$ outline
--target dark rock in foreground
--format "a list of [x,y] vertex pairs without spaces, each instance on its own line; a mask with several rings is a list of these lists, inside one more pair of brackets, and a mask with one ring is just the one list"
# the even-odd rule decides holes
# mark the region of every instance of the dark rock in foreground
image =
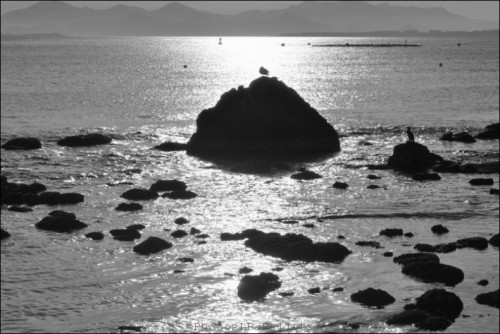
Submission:
[[70,136],[66,137],[57,141],[57,144],[61,146],[74,147],[86,147],[91,146],[102,145],[111,143],[112,139],[111,138],[101,134],[89,134],[85,135]]
[[252,82],[247,89],[239,86],[238,90],[233,89],[223,94],[214,108],[203,110],[199,115],[197,121],[197,131],[190,139],[187,145],[187,154],[198,155],[225,154],[264,152],[273,154],[278,153],[292,153],[296,155],[316,153],[331,153],[340,151],[340,144],[338,136],[333,127],[314,109],[307,103],[293,90],[277,79],[263,76]]
[[261,231],[254,229],[247,229],[240,233],[233,233],[235,234],[225,232],[220,234],[221,241],[226,241],[241,240],[252,237],[257,236],[264,235],[265,233]]
[[52,231],[58,232],[69,233],[75,230],[86,228],[87,224],[70,217],[65,217],[47,216],[34,225],[39,229],[47,230]]
[[447,141],[456,141],[466,143],[472,143],[476,142],[476,141],[473,136],[466,132],[462,132],[457,134],[454,134],[451,132],[444,134],[440,139],[440,140]]
[[389,237],[403,236],[403,231],[402,229],[394,228],[390,228],[382,230],[379,234],[382,235]]
[[239,162],[233,165],[230,169],[231,172],[249,174],[269,174],[281,171],[289,171],[291,167],[282,162],[277,161],[265,160],[246,160],[248,161]]
[[326,262],[340,263],[352,252],[344,246],[338,243],[313,243],[312,240],[303,235],[293,234],[287,234],[283,236],[277,233],[261,233],[263,234],[251,236],[245,243],[245,246],[251,248],[255,251],[268,255],[290,261],[302,261],[311,262],[315,261]]
[[332,186],[333,188],[338,189],[346,189],[350,186],[347,183],[343,182],[335,182]]
[[436,181],[441,180],[441,177],[436,173],[418,173],[414,175],[413,175],[412,179],[418,181]]
[[58,217],[66,217],[76,219],[76,215],[74,213],[68,212],[61,210],[54,210],[49,213],[49,216]]
[[405,310],[401,313],[394,315],[386,321],[390,325],[409,325],[414,324],[417,328],[436,331],[439,330],[444,330],[450,326],[463,310],[463,304],[459,297],[454,294],[443,289],[434,289],[426,292],[416,299],[416,304],[409,304],[405,306]]
[[469,248],[473,248],[479,250],[483,250],[487,248],[488,246],[488,241],[486,238],[482,237],[469,237],[471,238],[466,238],[457,240],[456,244],[458,249],[459,248],[464,248],[468,247]]
[[186,231],[182,230],[177,230],[171,233],[171,235],[172,237],[177,238],[182,238],[188,235],[188,233]]
[[126,229],[132,229],[140,231],[141,230],[145,229],[145,225],[141,224],[133,224],[128,226],[127,225]]
[[8,142],[1,146],[3,149],[8,150],[28,150],[39,149],[42,147],[41,142],[36,138],[25,137],[21,138],[15,138],[8,141]]
[[397,263],[404,266],[410,264],[414,263],[429,262],[440,263],[440,260],[438,256],[434,254],[426,253],[408,253],[395,257],[393,260],[393,262]]
[[477,178],[469,181],[470,184],[474,186],[481,186],[485,185],[489,186],[494,184],[494,180],[491,178]]
[[162,251],[169,248],[173,246],[173,244],[163,239],[156,237],[149,237],[149,238],[134,247],[133,246],[133,251],[139,254],[144,255],[148,255]]
[[141,236],[140,232],[135,229],[115,229],[109,231],[115,240],[124,241],[132,241],[136,239],[139,239]]
[[391,167],[398,170],[409,171],[425,170],[432,167],[444,159],[430,152],[426,146],[415,142],[408,141],[408,142],[394,146],[393,156],[389,157],[388,164]]
[[42,192],[38,197],[40,204],[53,205],[67,205],[76,204],[84,202],[84,195],[77,193],[70,193],[48,192]]
[[487,293],[479,294],[475,299],[479,304],[486,305],[494,307],[499,308],[499,291],[498,289],[495,291],[489,292]]
[[116,211],[120,211],[129,212],[141,210],[143,209],[143,206],[141,204],[137,203],[133,202],[135,203],[120,203],[115,209]]
[[377,248],[377,249],[382,248],[382,247],[379,242],[371,241],[359,241],[355,243],[355,244],[359,246],[363,246]]
[[457,295],[451,292],[449,292],[443,289],[433,289],[426,292],[422,295],[416,299],[416,304],[417,308],[421,309],[435,315],[442,315],[451,320],[455,320],[461,313],[463,309],[463,303]]
[[390,325],[409,325],[419,323],[427,319],[430,315],[429,313],[423,310],[417,308],[413,308],[404,311],[401,313],[394,315],[386,321]]
[[261,273],[257,276],[252,276],[248,275],[242,278],[238,286],[238,295],[242,300],[247,301],[255,301],[263,299],[268,293],[277,289],[281,286],[281,283],[278,276],[271,273]]
[[493,246],[499,247],[499,235],[497,232],[497,234],[491,237],[488,242]]
[[183,225],[189,223],[189,222],[186,218],[182,217],[181,217],[174,219],[174,223],[178,225]]
[[15,205],[13,206],[8,207],[8,208],[9,211],[25,213],[26,212],[32,212],[33,210],[32,208],[26,207]]
[[454,251],[457,249],[456,245],[457,244],[453,242],[451,243],[434,245],[424,244],[420,244],[420,243],[415,245],[414,248],[418,250],[418,251],[425,252],[445,253],[449,253]]
[[486,126],[485,131],[475,136],[475,138],[480,139],[499,139],[500,137],[500,123],[497,123]]
[[424,282],[428,283],[439,282],[449,286],[454,286],[462,282],[464,278],[464,274],[462,270],[453,266],[439,263],[431,262],[418,262],[416,263],[411,263],[403,266],[402,273],[416,278]]
[[141,188],[135,188],[127,191],[120,196],[120,197],[124,198],[128,200],[153,200],[158,198],[160,196],[154,191]]
[[183,191],[187,189],[187,185],[184,182],[176,180],[160,180],[151,185],[149,190],[157,192],[172,191]]
[[439,224],[431,227],[431,231],[436,234],[444,234],[449,232],[448,228],[440,224]]
[[175,151],[185,151],[187,148],[187,144],[182,143],[170,142],[165,142],[161,144],[154,147],[152,148],[155,149],[168,152]]
[[102,240],[104,238],[104,234],[101,232],[92,232],[85,234],[85,237],[94,240]]
[[498,189],[490,189],[489,193],[492,195],[500,195],[500,190]]
[[351,300],[355,302],[359,303],[365,306],[372,307],[382,308],[386,306],[395,302],[395,299],[391,295],[384,291],[379,289],[369,288],[365,290],[359,291],[351,295]]
[[11,234],[2,228],[1,231],[1,240],[2,240],[11,236]]

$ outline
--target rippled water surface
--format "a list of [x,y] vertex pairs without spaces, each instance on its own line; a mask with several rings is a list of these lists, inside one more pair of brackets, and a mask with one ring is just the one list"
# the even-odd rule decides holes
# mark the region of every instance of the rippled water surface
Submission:
[[[405,141],[404,127],[411,126],[418,140],[447,159],[463,162],[499,161],[499,140],[469,144],[442,142],[438,138],[447,131],[476,133],[499,119],[499,39],[425,39],[408,41],[424,45],[418,48],[314,48],[307,44],[402,42],[390,39],[275,38],[223,38],[223,45],[217,45],[218,38],[114,38],[106,39],[14,39],[1,41],[1,143],[16,136],[35,136],[44,143],[41,151],[2,151],[2,174],[16,182],[42,182],[52,191],[81,192],[86,202],[69,206],[37,206],[28,214],[1,210],[2,227],[13,235],[1,244],[1,332],[117,332],[119,326],[139,326],[150,332],[234,331],[245,332],[416,332],[415,327],[390,327],[383,321],[427,290],[443,285],[423,283],[401,274],[401,267],[381,255],[388,250],[397,255],[412,251],[415,243],[438,244],[472,236],[488,237],[499,232],[499,197],[488,194],[490,187],[473,187],[467,182],[474,177],[492,177],[498,190],[498,173],[486,175],[442,174],[442,181],[418,183],[407,176],[387,170],[368,171],[365,165],[385,163],[395,145]],[[204,109],[214,106],[222,93],[257,79],[260,65],[294,89],[341,133],[341,153],[324,159],[300,163],[285,161],[290,169],[265,175],[231,173],[232,162],[207,161],[178,152],[160,152],[149,148],[168,140],[186,142],[196,129],[196,116]],[[490,247],[483,251],[464,249],[440,256],[442,262],[461,268],[465,274],[464,282],[446,289],[457,294],[464,303],[463,315],[445,332],[499,332],[499,309],[477,304],[474,299],[480,293],[499,289],[499,248]],[[248,228],[285,233],[301,233],[316,241],[338,241],[353,251],[341,264],[289,262],[259,254],[244,246],[242,241],[220,241],[221,232],[239,232]],[[147,187],[159,179],[182,179],[199,197],[184,202],[164,198],[143,202],[144,210],[132,214],[115,211],[122,193],[133,187]],[[252,268],[255,274],[272,271],[279,276],[283,286],[260,303],[242,303],[236,293],[243,265]],[[70,235],[39,231],[33,225],[55,208],[73,212],[90,227]],[[368,309],[350,301],[350,294],[369,287],[386,290],[397,299],[384,309]],[[65,148],[55,144],[63,136],[99,131],[114,137],[110,145],[87,148]],[[116,242],[107,232],[102,242],[85,239],[84,233],[123,228],[136,222],[147,226],[139,242]],[[135,254],[131,247],[150,236],[159,236],[175,244],[169,250],[147,257]],[[169,234],[178,228],[189,231],[192,226],[209,235],[206,245],[193,236],[176,239]],[[295,181],[289,176],[303,166],[324,176],[314,181]],[[414,238],[380,238],[379,230],[393,226],[415,234]],[[429,229],[438,223],[449,227],[450,233],[437,237]],[[359,240],[380,241],[384,249],[355,246]],[[331,188],[336,180],[350,184],[346,191]],[[174,220],[182,215],[191,222],[179,228]],[[316,295],[307,293],[313,287],[326,288]],[[490,280],[487,288],[476,284],[481,278]],[[297,219],[299,224],[283,224],[282,219]],[[181,257],[193,257],[194,263],[179,262]],[[278,292],[296,292],[292,297],[281,297]],[[377,174],[382,179],[369,181],[368,174]],[[381,185],[380,189],[366,189],[371,184]],[[359,145],[362,140],[372,142],[372,146]],[[344,288],[343,292],[331,292],[336,287]],[[361,324],[357,330],[348,323]],[[302,226],[313,222],[314,229]]]

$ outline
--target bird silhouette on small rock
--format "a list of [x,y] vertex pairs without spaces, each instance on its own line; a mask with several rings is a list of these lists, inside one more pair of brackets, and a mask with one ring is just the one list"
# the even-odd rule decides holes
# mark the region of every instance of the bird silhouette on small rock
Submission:
[[265,68],[261,66],[259,70],[259,73],[263,75],[269,75],[269,71]]
[[407,133],[409,141],[413,142],[415,141],[414,136],[411,130],[410,131],[410,127],[407,127]]

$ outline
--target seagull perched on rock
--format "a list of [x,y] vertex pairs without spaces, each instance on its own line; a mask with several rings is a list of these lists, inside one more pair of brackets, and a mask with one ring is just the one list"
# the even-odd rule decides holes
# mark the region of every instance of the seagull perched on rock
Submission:
[[407,133],[409,141],[413,142],[415,141],[414,136],[411,130],[410,131],[410,127],[407,127]]
[[269,75],[269,71],[265,68],[261,66],[259,70],[259,73],[263,75]]

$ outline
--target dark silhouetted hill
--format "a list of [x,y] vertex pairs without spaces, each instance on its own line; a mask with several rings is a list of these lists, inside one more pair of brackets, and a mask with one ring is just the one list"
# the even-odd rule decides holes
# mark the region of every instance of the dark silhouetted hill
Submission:
[[259,11],[259,10],[248,11],[235,15],[216,14],[197,10],[180,3],[172,2],[156,10],[150,11],[125,5],[119,5],[103,10],[97,10],[89,8],[79,8],[60,1],[41,1],[25,9],[8,12],[1,17],[2,33],[56,33],[80,36],[218,36],[238,35],[247,36],[253,35],[272,36],[284,34],[315,33],[337,33],[341,32],[352,33],[368,31],[391,31],[413,30],[424,31],[433,30],[452,31],[456,30],[467,31],[490,29],[498,29],[498,22],[475,20],[462,17],[451,13],[441,8],[424,8],[395,6],[388,4],[372,5],[362,1],[317,2],[309,1],[280,10]]

